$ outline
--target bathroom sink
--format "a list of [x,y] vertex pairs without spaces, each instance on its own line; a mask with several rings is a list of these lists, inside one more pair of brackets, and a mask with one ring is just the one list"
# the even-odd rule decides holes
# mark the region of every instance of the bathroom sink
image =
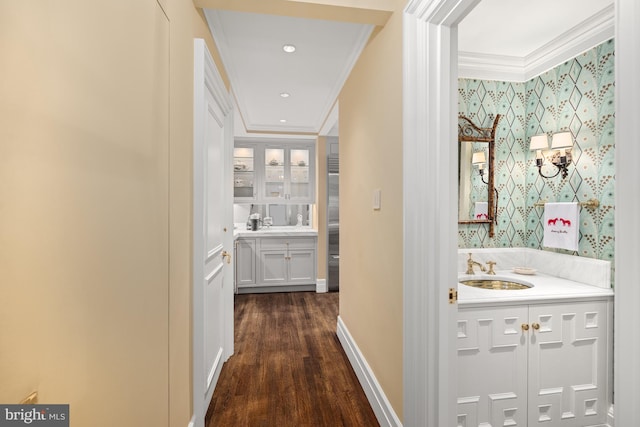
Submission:
[[468,286],[478,288],[496,290],[519,290],[528,289],[534,286],[509,280],[499,279],[466,279],[459,282]]

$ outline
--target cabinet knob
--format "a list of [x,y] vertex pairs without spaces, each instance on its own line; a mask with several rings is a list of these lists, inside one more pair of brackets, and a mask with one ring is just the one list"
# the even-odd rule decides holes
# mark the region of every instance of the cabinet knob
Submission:
[[528,331],[529,329],[529,324],[523,323],[521,326],[523,331]]
[[540,328],[540,324],[535,322],[533,323],[532,324],[532,328],[535,330],[539,330]]

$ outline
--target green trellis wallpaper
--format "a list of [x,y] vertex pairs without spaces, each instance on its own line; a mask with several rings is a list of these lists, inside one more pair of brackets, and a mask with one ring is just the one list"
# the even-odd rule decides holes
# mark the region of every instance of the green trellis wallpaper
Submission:
[[[486,225],[459,225],[458,247],[526,247],[542,249],[543,227],[543,208],[533,206],[538,201],[584,201],[594,198],[599,200],[600,206],[593,210],[581,208],[579,250],[575,252],[557,250],[560,252],[614,261],[614,184],[615,174],[614,151],[614,41],[610,40],[524,83],[459,79],[459,112],[469,117],[481,126],[489,126],[495,114],[503,115],[496,134],[496,154],[495,181],[498,192],[498,212],[495,236],[490,239]],[[556,132],[562,130],[572,130],[576,143],[573,148],[573,159],[567,178],[545,179],[539,176],[534,160],[535,154],[528,150],[529,138],[533,135],[544,132]],[[543,169],[550,173],[553,169]]]

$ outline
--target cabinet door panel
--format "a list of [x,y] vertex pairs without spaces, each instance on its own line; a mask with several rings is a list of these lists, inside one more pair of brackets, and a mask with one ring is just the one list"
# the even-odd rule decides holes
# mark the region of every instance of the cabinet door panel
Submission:
[[276,284],[281,284],[287,282],[287,269],[286,250],[281,251],[262,251],[260,258],[260,282],[265,285]]
[[526,332],[520,326],[527,321],[528,310],[526,306],[514,307],[459,310],[458,335],[458,425],[467,427],[490,426],[524,426],[527,418],[526,378],[527,358]]
[[579,427],[604,424],[606,419],[607,367],[607,304],[603,302],[586,302],[560,305],[539,305],[530,307],[530,319],[532,326],[536,323],[540,325],[539,329],[531,329],[530,339],[529,380],[529,426],[558,426]]
[[255,250],[256,242],[252,238],[251,240],[239,239],[236,244],[236,285],[241,287],[246,286],[255,285],[256,281],[256,255]]
[[291,282],[302,283],[315,283],[316,279],[315,267],[316,263],[315,251],[307,250],[289,250],[290,260],[290,264],[289,277]]

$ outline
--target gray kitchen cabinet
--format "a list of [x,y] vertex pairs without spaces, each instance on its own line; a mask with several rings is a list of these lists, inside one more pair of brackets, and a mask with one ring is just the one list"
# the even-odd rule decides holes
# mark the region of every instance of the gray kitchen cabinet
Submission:
[[316,252],[317,238],[308,236],[302,237],[264,237],[248,238],[238,238],[236,245],[236,290],[241,293],[298,290],[315,290],[317,265]]
[[243,138],[236,140],[234,147],[234,203],[287,204],[310,204],[315,203],[315,143],[306,141],[291,141],[275,143]]
[[237,287],[255,286],[256,282],[256,239],[240,238],[236,240],[235,248],[236,254],[236,261],[235,266],[236,270],[235,275],[235,283]]

